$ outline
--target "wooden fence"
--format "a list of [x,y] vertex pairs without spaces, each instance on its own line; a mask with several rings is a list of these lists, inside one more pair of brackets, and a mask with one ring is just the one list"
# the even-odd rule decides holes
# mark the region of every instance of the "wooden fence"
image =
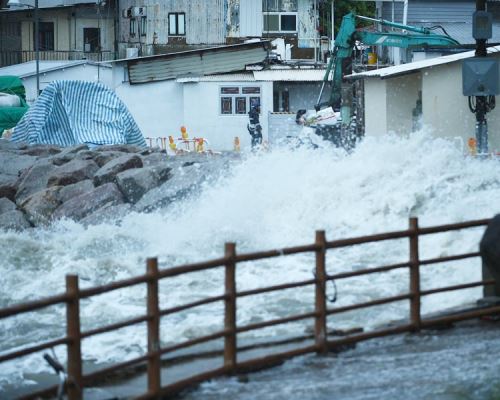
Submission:
[[[235,243],[226,243],[224,257],[208,261],[159,270],[157,259],[147,259],[147,273],[143,275],[97,287],[80,289],[78,275],[67,275],[66,280],[66,292],[59,295],[6,308],[0,310],[0,319],[18,315],[65,302],[67,311],[66,336],[0,355],[0,363],[60,345],[67,345],[68,399],[82,399],[83,389],[104,376],[138,365],[147,365],[147,389],[140,399],[159,398],[179,391],[202,381],[225,375],[266,367],[295,356],[313,352],[321,353],[364,340],[406,332],[412,332],[442,324],[446,324],[500,312],[500,305],[455,313],[445,316],[429,318],[421,318],[421,297],[434,294],[494,284],[493,279],[426,290],[420,289],[420,268],[425,265],[462,260],[479,256],[478,252],[467,253],[422,260],[419,256],[419,240],[420,236],[488,225],[489,219],[423,228],[419,227],[417,218],[410,218],[408,230],[398,231],[355,238],[327,241],[324,231],[317,231],[314,243],[301,246],[237,255]],[[84,375],[82,371],[81,342],[91,336],[111,331],[141,323],[147,323],[148,350],[142,356]],[[326,282],[370,274],[385,272],[409,267],[410,285],[408,293],[341,307],[328,308],[325,290]],[[235,275],[238,263],[309,252],[315,253],[315,273],[312,279],[237,292]],[[80,329],[80,300],[137,284],[145,284],[147,288],[147,314],[142,316],[86,331]],[[236,324],[237,306],[235,301],[239,298],[301,287],[315,284],[315,302],[313,311],[297,315],[240,326]],[[325,261],[327,250],[362,244],[405,238],[409,240],[409,261],[374,268],[338,273],[331,276],[326,273]],[[299,348],[243,361],[238,360],[238,352],[243,350],[237,346],[237,334],[292,322],[314,319],[314,343]],[[327,319],[331,315],[403,300],[411,302],[408,321],[398,325],[372,331],[355,333],[333,340],[328,340]],[[215,302],[224,302],[224,330],[166,347],[161,347],[160,322],[161,317]],[[183,274],[211,269],[225,267],[225,290],[224,294],[165,309],[159,308],[159,281]],[[210,341],[224,339],[223,366],[164,386],[161,381],[162,355]],[[54,394],[57,388],[53,386],[24,397],[30,399]]]

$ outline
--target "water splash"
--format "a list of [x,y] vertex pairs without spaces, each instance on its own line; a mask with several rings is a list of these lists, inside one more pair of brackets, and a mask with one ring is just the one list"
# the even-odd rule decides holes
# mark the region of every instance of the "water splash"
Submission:
[[[222,256],[225,241],[236,241],[238,252],[278,248],[314,242],[314,230],[325,229],[328,239],[356,236],[406,228],[409,216],[418,216],[422,226],[492,217],[499,208],[493,201],[500,193],[500,164],[494,160],[478,160],[465,157],[454,143],[420,132],[405,138],[390,136],[365,139],[350,156],[329,146],[316,149],[300,148],[277,148],[270,152],[246,155],[241,162],[217,178],[207,181],[197,194],[151,214],[130,213],[120,224],[104,224],[85,228],[71,221],[62,221],[49,228],[24,233],[0,232],[0,307],[64,292],[64,276],[68,273],[79,273],[82,288],[144,273],[146,257],[158,256],[162,268]],[[302,255],[249,264],[238,270],[238,288],[243,289],[312,278],[313,255]],[[144,288],[137,286],[82,302],[82,329],[94,328],[99,321],[113,322],[144,313]],[[243,323],[310,311],[312,304],[312,287],[294,292],[248,299],[239,303],[238,323]],[[408,260],[406,241],[393,241],[333,252],[327,258],[329,273]],[[0,322],[0,351],[25,344],[18,339],[26,332],[32,332],[23,338],[34,341],[53,337],[63,324],[63,310],[55,308],[51,312],[34,313],[26,319],[16,318]],[[136,355],[145,348],[142,326],[98,336],[84,341],[84,358],[98,362],[121,360]],[[338,284],[339,305],[407,292],[407,272],[396,271],[373,278],[357,278]],[[168,343],[220,329],[222,325],[222,307],[214,304],[162,320],[163,342]],[[222,294],[222,271],[210,271],[161,282],[162,308],[209,295]],[[473,230],[439,235],[422,243],[422,258],[477,250],[481,230]],[[442,266],[423,270],[422,285],[426,287],[480,280],[479,262],[455,263],[451,273]],[[335,326],[359,324],[372,326],[380,322],[404,316],[407,308],[404,303],[385,307],[375,313],[353,313],[334,319]],[[0,384],[21,379],[23,371],[35,372],[45,368],[40,357],[31,356],[20,363],[6,365],[0,374]],[[424,302],[424,311],[430,312],[444,306],[462,304],[478,297],[478,289],[442,296]],[[278,332],[302,333],[300,324],[291,324]],[[36,334],[32,328],[40,324],[45,328]]]

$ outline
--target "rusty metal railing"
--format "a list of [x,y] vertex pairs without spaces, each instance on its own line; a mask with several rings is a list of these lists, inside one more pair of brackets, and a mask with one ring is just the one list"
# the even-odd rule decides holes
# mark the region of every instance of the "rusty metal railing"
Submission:
[[[104,51],[88,52],[73,50],[39,50],[39,60],[44,61],[59,61],[82,60],[87,60],[96,62],[105,61],[111,61],[115,59],[115,53],[111,51]],[[8,51],[0,51],[0,67],[8,66],[36,60],[36,51],[28,50],[18,51],[14,50]]]
[[[317,231],[314,243],[295,247],[243,254],[237,254],[235,243],[226,243],[224,257],[208,261],[159,270],[157,258],[147,259],[147,274],[92,288],[80,289],[77,275],[67,275],[66,280],[66,293],[0,309],[0,320],[61,303],[66,303],[66,336],[0,355],[0,363],[14,359],[59,345],[67,345],[67,362],[68,380],[66,388],[69,400],[82,399],[82,390],[105,376],[130,367],[145,364],[147,368],[147,391],[138,398],[148,399],[175,393],[189,386],[207,379],[270,366],[292,357],[312,352],[323,353],[341,346],[369,339],[406,332],[414,332],[421,329],[500,312],[500,306],[491,307],[425,319],[421,314],[421,297],[433,294],[494,284],[494,280],[488,280],[425,290],[420,289],[420,266],[461,260],[480,256],[478,252],[467,253],[422,260],[419,256],[419,240],[421,236],[488,225],[488,219],[423,228],[419,227],[417,218],[410,218],[408,230],[397,231],[354,238],[326,241],[325,231]],[[85,375],[82,372],[81,342],[86,338],[140,323],[147,323],[147,352],[140,356]],[[326,282],[371,274],[386,272],[409,267],[410,284],[408,293],[335,308],[328,308],[325,290]],[[239,263],[302,253],[315,253],[315,273],[312,279],[242,291],[237,291],[236,272]],[[83,299],[140,284],[147,285],[147,314],[137,317],[82,332],[80,325],[80,303]],[[271,320],[239,326],[236,321],[237,309],[236,300],[240,298],[302,287],[315,284],[315,298],[313,311]],[[326,255],[328,250],[369,243],[409,238],[409,260],[401,263],[328,275],[326,271]],[[238,354],[249,346],[238,348],[237,341],[238,334],[287,323],[314,319],[313,344],[286,351],[244,361],[238,361]],[[367,332],[355,332],[339,339],[328,340],[327,318],[332,315],[404,300],[411,302],[408,321],[395,326]],[[200,306],[223,301],[224,307],[224,330],[165,347],[161,347],[160,322],[162,317]],[[159,309],[159,281],[184,274],[221,267],[225,269],[225,291],[223,295],[210,297],[166,309]],[[177,351],[216,339],[224,339],[223,366],[164,386],[161,382],[162,356]],[[58,387],[52,386],[23,397],[28,400],[53,394]]]

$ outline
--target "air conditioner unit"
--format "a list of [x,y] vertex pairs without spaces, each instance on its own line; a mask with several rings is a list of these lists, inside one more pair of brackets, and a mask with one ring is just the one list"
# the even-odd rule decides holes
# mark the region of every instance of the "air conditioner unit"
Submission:
[[134,17],[146,16],[146,7],[132,7],[131,10],[131,16]]

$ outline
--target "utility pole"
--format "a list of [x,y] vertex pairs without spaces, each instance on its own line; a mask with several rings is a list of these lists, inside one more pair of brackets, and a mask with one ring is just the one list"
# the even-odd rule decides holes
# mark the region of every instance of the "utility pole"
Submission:
[[477,153],[484,156],[488,154],[488,134],[486,114],[495,107],[495,96],[499,94],[499,78],[498,63],[497,59],[491,57],[487,57],[487,50],[486,46],[487,40],[492,37],[492,14],[486,11],[486,0],[476,0],[476,10],[473,15],[472,22],[472,34],[476,42],[476,46],[475,57],[464,60],[462,73],[463,77],[463,94],[468,97],[469,107],[476,117],[475,137]]
[[[486,45],[486,39],[476,39],[476,47],[475,56],[478,57],[485,57],[487,56]],[[476,0],[476,11],[481,11],[485,12],[486,10],[486,0]]]
[[[477,149],[480,154],[488,154],[488,136],[486,115],[487,109],[487,96],[476,96],[476,137]],[[487,57],[486,43],[486,39],[476,39],[476,46],[475,57]],[[476,11],[486,11],[485,0],[476,0]]]

